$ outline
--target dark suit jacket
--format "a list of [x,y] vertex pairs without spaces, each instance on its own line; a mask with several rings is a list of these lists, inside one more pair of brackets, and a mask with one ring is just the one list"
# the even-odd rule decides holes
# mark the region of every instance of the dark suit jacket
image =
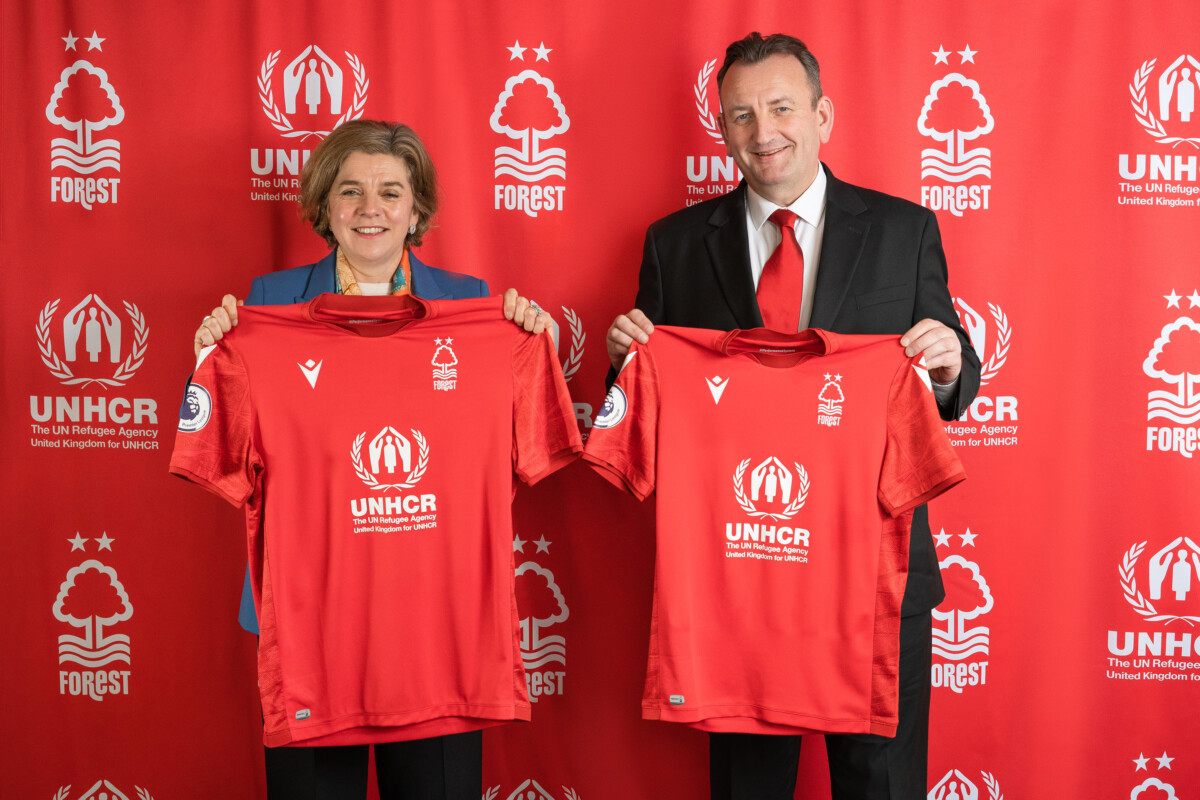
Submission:
[[[325,292],[334,292],[336,288],[336,249],[318,262],[312,264],[259,276],[253,279],[250,291],[245,300],[245,305],[280,305],[306,302]],[[488,296],[487,282],[477,278],[429,266],[421,262],[410,250],[409,257],[413,294],[424,299],[461,299]],[[247,567],[238,617],[239,625],[250,633],[259,634],[259,628],[253,601],[249,572]]]
[[[979,390],[980,362],[959,322],[948,289],[946,264],[936,220],[931,211],[908,201],[838,181],[826,167],[828,176],[824,232],[810,326],[844,334],[902,334],[923,318],[937,319],[956,331],[962,345],[963,366],[953,404],[940,410],[945,420],[960,416]],[[745,182],[731,193],[681,210],[650,225],[646,235],[636,305],[653,323],[726,330],[762,327],[750,266],[745,216]],[[914,512],[909,576],[902,612],[906,616],[934,608],[945,597],[925,506]]]

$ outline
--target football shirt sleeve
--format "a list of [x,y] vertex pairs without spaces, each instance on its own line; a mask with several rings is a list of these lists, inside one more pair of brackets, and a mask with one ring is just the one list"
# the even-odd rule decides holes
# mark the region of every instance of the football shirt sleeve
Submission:
[[604,478],[615,485],[628,491],[640,500],[644,500],[655,490],[657,426],[659,408],[657,370],[650,349],[634,342],[621,370],[614,381],[594,422],[583,458]]
[[521,480],[531,485],[572,461],[583,448],[566,384],[549,334],[531,335],[518,333],[513,352],[513,435],[512,458],[514,470]]
[[963,467],[950,443],[937,410],[930,377],[922,356],[904,359],[890,386],[887,410],[887,439],[877,495],[888,515],[896,516],[936,497],[965,478]]
[[189,381],[181,409],[175,444],[170,463],[170,472],[191,481],[216,494],[236,506],[240,506],[252,495],[262,463],[253,446],[253,413],[247,372],[234,347],[224,344],[205,349]]

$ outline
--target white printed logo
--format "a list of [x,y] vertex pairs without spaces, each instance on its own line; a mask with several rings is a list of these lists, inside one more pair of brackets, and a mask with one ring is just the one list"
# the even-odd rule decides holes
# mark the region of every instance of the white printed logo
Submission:
[[580,318],[574,310],[562,305],[563,312],[571,333],[571,343],[567,357],[561,362],[565,381],[569,383],[579,369],[584,352],[586,337]]
[[178,430],[187,433],[196,432],[204,428],[211,417],[212,407],[212,401],[209,392],[202,386],[194,382],[189,382],[180,411]]
[[[506,800],[560,800],[551,794],[536,781],[532,779],[527,779],[507,796]],[[573,789],[562,785],[563,793],[561,800],[582,800],[581,795]],[[501,786],[497,785],[486,790],[483,795],[483,800],[498,800]]]
[[433,367],[433,389],[443,391],[450,391],[456,388],[457,371],[456,366],[459,362],[457,357],[451,346],[454,341],[450,338],[436,338],[435,343],[435,350],[431,360]]
[[954,298],[954,303],[960,321],[969,336],[971,343],[982,363],[980,381],[981,386],[986,385],[997,375],[1006,361],[1011,341],[1011,327],[1007,317],[997,304],[987,303],[991,318],[995,325],[994,333],[989,335],[987,320],[961,298]]
[[[580,316],[572,309],[562,305],[563,312],[571,334],[570,346],[566,357],[562,359],[562,368],[565,381],[569,384],[580,368],[585,348],[586,336]],[[593,408],[590,403],[573,402],[573,408],[576,420],[580,427],[582,439],[586,442],[592,426]],[[562,337],[556,339],[556,347]]]
[[1152,108],[1147,97],[1147,86],[1153,73],[1157,58],[1144,61],[1134,75],[1129,87],[1134,116],[1145,132],[1161,144],[1177,145],[1184,142],[1200,147],[1200,138],[1188,138],[1169,135],[1162,123],[1176,121],[1190,123],[1192,113],[1196,111],[1197,92],[1200,87],[1200,62],[1190,55],[1184,54],[1175,59],[1157,78],[1157,106]]
[[[964,412],[957,423],[952,423],[946,428],[954,446],[1008,446],[1018,444],[1018,399],[1012,396],[988,396],[981,393]],[[987,385],[995,379],[1006,363],[1011,345],[1012,329],[1007,316],[998,304],[986,303],[991,321],[961,298],[953,298],[956,312],[981,362],[980,386]]]
[[729,382],[729,378],[722,378],[718,375],[711,378],[705,378],[706,383],[713,398],[714,404],[719,404],[721,398]]
[[[960,770],[952,769],[930,790],[927,796],[928,800],[982,800],[977,786]],[[980,774],[988,791],[987,800],[1004,800],[999,784],[993,774],[981,771]]]
[[1200,622],[1200,544],[1190,537],[1180,535],[1166,542],[1161,540],[1149,551],[1150,540],[1134,544],[1124,554],[1118,567],[1119,583],[1124,601],[1146,623],[1162,623],[1143,630],[1107,630],[1106,678],[1123,681],[1186,682],[1199,680],[1200,640],[1188,631]]
[[[569,609],[553,572],[535,561],[530,560],[522,562],[515,570],[517,604],[522,616],[519,621],[520,633],[520,647],[530,700],[535,703],[543,696],[562,695],[565,691],[566,641],[565,635],[547,633],[548,629],[567,620],[569,616]],[[549,554],[550,541],[543,536],[533,541],[524,541],[517,534],[513,542],[513,553],[523,553],[527,544],[535,545],[537,553]]]
[[[125,321],[96,294],[88,294],[65,314],[60,328],[53,328],[52,323],[61,299],[49,301],[40,313],[36,330],[42,362],[63,385],[87,385],[98,383],[108,387],[121,386],[135,375],[142,364],[146,352],[149,331],[143,315],[134,303],[122,302],[128,321],[128,330],[132,332],[129,355],[122,361]],[[60,359],[54,348],[54,334],[61,330],[64,357]],[[116,365],[108,377],[98,377],[110,365]],[[76,375],[76,369],[91,375]]]
[[[795,462],[795,480],[786,465],[774,456],[767,458],[751,470],[749,497],[744,490],[744,475],[752,459],[746,459],[740,462],[733,475],[736,499],[743,510],[750,516],[758,518],[765,517],[775,520],[786,520],[794,516],[805,504],[810,486],[807,470],[800,464]],[[755,506],[758,501],[776,509],[773,511],[761,511]]]
[[1200,588],[1200,546],[1188,536],[1178,536],[1147,559],[1149,600],[1139,591],[1136,574],[1136,567],[1148,544],[1148,540],[1132,546],[1125,554],[1120,569],[1121,585],[1125,599],[1146,621],[1169,623],[1182,621],[1190,624],[1200,622],[1200,615],[1181,613],[1185,610],[1199,610]]
[[[284,111],[280,111],[275,101],[273,82],[276,67],[282,51],[271,52],[261,64],[258,80],[259,97],[263,111],[273,127],[285,138],[298,138],[303,141],[314,136],[322,139],[343,122],[361,118],[370,86],[363,64],[355,54],[345,51],[346,64],[353,76],[353,95],[345,98],[350,86],[342,66],[314,43],[304,49],[287,64],[282,73]],[[312,129],[298,129],[291,119],[293,115],[304,120],[298,124]],[[321,124],[336,119],[327,129]]]
[[[95,173],[105,170],[120,171],[120,142],[115,139],[94,139],[94,134],[121,123],[125,115],[124,109],[106,71],[85,59],[79,59],[62,70],[45,110],[47,120],[72,134],[71,138],[54,138],[51,142],[51,170],[63,168],[82,177],[51,176],[51,202],[79,203],[88,211],[96,204],[116,203],[120,178],[94,177]],[[103,52],[102,43],[104,39],[94,34],[82,40],[88,42],[88,52],[95,50]],[[81,39],[68,32],[65,49],[78,51],[77,42]]]
[[[498,146],[494,152],[494,177],[508,176],[518,183],[495,184],[495,209],[521,210],[530,217],[537,217],[540,212],[562,210],[565,185],[545,183],[551,178],[566,179],[566,150],[558,147],[543,147],[542,143],[569,130],[570,118],[552,80],[533,69],[525,69],[508,78],[495,104],[489,122],[493,131],[520,143],[518,147]],[[545,60],[549,66],[549,53],[553,51],[542,43],[538,48],[521,47],[518,40],[511,48],[509,60],[525,61],[525,50],[532,49],[535,54],[534,62]]]
[[[1169,388],[1149,391],[1148,396],[1147,421],[1162,420],[1174,425],[1153,424],[1147,426],[1147,450],[1174,451],[1189,459],[1200,446],[1200,394],[1200,323],[1188,316],[1182,316],[1164,325],[1141,366],[1147,376],[1164,382]],[[1182,297],[1173,290],[1166,297],[1168,308],[1179,308]],[[1200,307],[1200,291],[1194,290],[1188,298],[1191,308]]]
[[[106,633],[105,629],[129,620],[134,612],[128,594],[115,569],[94,558],[88,558],[67,571],[52,608],[54,618],[79,630],[79,634],[64,633],[58,636],[58,654],[60,694],[86,697],[102,702],[105,695],[128,694],[129,669],[103,669],[115,664],[130,665],[130,637],[123,633]],[[88,539],[78,534],[69,541],[72,550],[86,551],[87,541],[97,542],[97,551],[107,550],[111,553],[114,540],[104,532],[100,538]]]
[[[107,780],[99,780],[74,800],[130,800],[132,799]],[[53,800],[70,800],[70,784],[60,787],[53,797]],[[135,785],[136,795],[137,800],[155,800],[147,789]]]
[[312,388],[315,389],[320,371],[323,361],[316,361],[309,359],[303,363],[296,362],[301,370],[305,378]]
[[[956,553],[938,561],[946,591],[946,599],[932,611],[933,618],[945,624],[945,628],[933,627],[933,643],[932,686],[949,688],[956,693],[962,693],[965,686],[986,685],[991,630],[985,625],[967,625],[993,610],[994,601],[991,590],[977,563]],[[977,536],[969,529],[958,535],[963,547],[974,547]],[[951,536],[943,529],[935,537],[938,547],[949,547]]]
[[[1160,777],[1148,776],[1130,791],[1130,800],[1179,800],[1173,785],[1164,781]],[[1146,757],[1141,751],[1137,758],[1131,760],[1135,766],[1135,781],[1138,772],[1143,771],[1149,773],[1152,768],[1161,775],[1163,771],[1173,770],[1172,763],[1178,758],[1170,757],[1165,750],[1160,757]],[[1150,761],[1157,762],[1153,767],[1148,766]]]
[[[426,472],[429,462],[429,447],[426,439],[420,431],[411,428],[412,439],[417,445],[417,456],[416,465],[412,466],[412,447],[409,439],[392,426],[385,426],[371,439],[367,446],[368,463],[364,464],[362,457],[363,444],[366,437],[365,432],[359,434],[354,440],[351,451],[352,461],[356,474],[371,489],[381,491],[412,488],[417,484]],[[403,474],[405,480],[398,482],[386,482]]]
[[594,428],[603,429],[614,427],[624,419],[628,410],[628,401],[626,395],[619,385],[613,384],[606,396],[604,403],[593,424]]
[[[951,72],[933,82],[924,101],[917,124],[918,133],[945,144],[939,148],[922,149],[921,167],[921,203],[932,210],[948,210],[956,216],[962,216],[965,210],[988,209],[991,185],[972,181],[991,178],[991,151],[988,147],[967,148],[968,143],[993,131],[994,123],[988,104],[977,82],[959,72]],[[961,65],[972,64],[977,53],[968,46],[957,52]],[[941,47],[934,53],[935,64],[949,64],[950,52]]]
[[[709,153],[700,155],[688,155],[686,159],[686,205],[691,206],[705,199],[722,195],[734,189],[743,177],[733,158],[729,154],[718,155]],[[719,146],[725,145],[715,115],[720,113],[720,101],[717,90],[715,76],[720,60],[713,59],[704,63],[699,69],[696,80],[690,87],[699,121],[709,141]]]
[[817,420],[819,424],[833,427],[840,424],[842,413],[842,404],[846,400],[840,382],[842,377],[840,374],[832,375],[827,373],[823,375],[825,382],[818,395],[818,415]]

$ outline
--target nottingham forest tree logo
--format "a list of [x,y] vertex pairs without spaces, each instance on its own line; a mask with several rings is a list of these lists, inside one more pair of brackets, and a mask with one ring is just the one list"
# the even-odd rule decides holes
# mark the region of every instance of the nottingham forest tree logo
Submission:
[[[489,121],[492,131],[516,142],[517,146],[499,146],[494,149],[495,209],[521,210],[528,216],[537,218],[539,212],[562,210],[566,173],[566,149],[559,147],[549,147],[544,143],[570,130],[571,120],[553,80],[535,69],[526,68],[508,78],[494,105]],[[518,42],[509,49],[510,60],[525,60],[525,50],[533,49],[535,63],[545,60],[549,66],[549,54],[553,50],[542,45],[537,48],[521,47]],[[498,183],[504,177],[517,183]]]
[[[142,364],[147,348],[149,330],[142,312],[134,303],[122,302],[126,315],[125,320],[95,293],[87,295],[67,312],[59,324],[55,325],[54,318],[58,311],[61,298],[48,302],[39,315],[36,331],[42,362],[63,385],[89,385],[95,383],[108,387],[121,386],[135,375]],[[63,355],[61,360],[54,346],[62,343]],[[131,349],[122,361],[126,341]]]
[[838,375],[824,374],[824,383],[818,397],[818,424],[834,427],[840,424],[842,413],[842,405],[846,399],[840,384],[842,376]]
[[436,338],[435,343],[435,350],[431,360],[433,367],[433,389],[440,391],[450,391],[456,389],[457,377],[458,373],[456,367],[460,361],[452,348],[453,338]]
[[[932,684],[936,687],[946,687],[957,693],[963,692],[965,686],[986,685],[990,639],[990,627],[978,623],[979,618],[991,612],[994,605],[992,590],[977,563],[960,554],[952,554],[938,562],[947,596],[932,612],[933,618],[944,625],[933,627],[933,645]],[[935,537],[938,547],[949,547],[951,538],[961,539],[962,547],[975,547],[976,534],[969,529],[954,537],[942,530]]]
[[[1147,450],[1174,451],[1189,459],[1200,447],[1200,342],[1200,324],[1190,316],[1180,316],[1162,327],[1142,364],[1142,370],[1146,376],[1163,382],[1167,388],[1148,392],[1147,411]],[[1186,298],[1173,290],[1166,296],[1167,308],[1180,308],[1181,300],[1188,299],[1191,308],[1200,308],[1200,291],[1195,290]]]
[[[68,136],[51,139],[51,171],[66,170],[69,175],[51,174],[50,202],[79,204],[89,211],[97,204],[117,204],[121,178],[110,174],[121,172],[121,144],[116,138],[99,138],[99,134],[121,124],[125,118],[125,109],[107,71],[88,59],[76,59],[62,70],[51,92],[45,111],[46,120],[68,132]],[[93,32],[92,36],[81,39],[88,43],[88,52],[95,51],[102,55],[104,38]],[[70,31],[63,39],[65,50],[79,52],[81,37],[75,37]]]
[[[59,634],[58,653],[60,694],[89,697],[101,702],[106,695],[127,694],[131,660],[130,637],[125,633],[113,633],[110,629],[131,619],[134,609],[127,590],[114,568],[93,557],[85,560],[69,569],[59,587],[52,609],[54,618],[80,632]],[[99,538],[89,539],[78,534],[68,541],[72,549],[86,551],[88,541],[97,542],[97,550],[112,550],[113,539],[105,533]]]
[[[934,210],[947,210],[960,217],[966,209],[987,209],[990,184],[978,183],[979,179],[990,181],[992,164],[990,147],[967,147],[979,138],[992,132],[996,123],[978,82],[958,71],[946,74],[931,83],[917,122],[918,133],[942,143],[941,147],[923,149],[921,154],[922,204]],[[958,55],[963,66],[974,63],[976,52],[967,45]],[[951,53],[940,47],[935,53],[935,65],[943,63],[948,65]]]

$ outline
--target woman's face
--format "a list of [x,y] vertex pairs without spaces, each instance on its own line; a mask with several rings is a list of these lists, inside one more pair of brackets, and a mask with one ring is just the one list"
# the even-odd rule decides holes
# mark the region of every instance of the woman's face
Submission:
[[372,154],[353,152],[344,160],[328,196],[328,210],[332,232],[341,250],[356,270],[381,282],[388,279],[400,261],[410,226],[417,222],[419,216],[415,208],[408,168],[403,161],[389,154]]

